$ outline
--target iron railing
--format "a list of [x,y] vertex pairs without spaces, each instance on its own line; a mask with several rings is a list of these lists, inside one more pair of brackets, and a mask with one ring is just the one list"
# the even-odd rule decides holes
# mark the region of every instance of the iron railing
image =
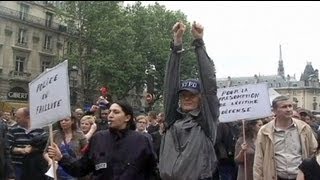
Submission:
[[57,31],[64,32],[72,34],[76,33],[72,30],[63,25],[52,21],[50,22],[45,19],[31,15],[32,14],[25,13],[21,11],[14,10],[6,7],[0,6],[0,17],[1,15],[5,16],[19,20],[25,21],[31,23],[38,25],[43,26],[50,29]]

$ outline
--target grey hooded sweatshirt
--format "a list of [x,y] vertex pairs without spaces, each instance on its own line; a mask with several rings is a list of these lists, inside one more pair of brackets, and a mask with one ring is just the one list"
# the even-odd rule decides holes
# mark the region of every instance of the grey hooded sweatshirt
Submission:
[[169,61],[167,63],[165,80],[164,85],[164,98],[165,118],[166,130],[161,143],[160,152],[159,167],[160,175],[163,180],[195,180],[208,178],[212,177],[216,168],[217,160],[214,147],[216,136],[217,123],[219,114],[219,102],[217,96],[217,91],[215,69],[213,61],[208,56],[205,49],[203,39],[195,39],[193,44],[197,58],[199,68],[201,101],[200,109],[192,111],[184,114],[179,107],[179,96],[178,91],[180,87],[180,64],[182,57],[182,46],[172,46],[172,50]]

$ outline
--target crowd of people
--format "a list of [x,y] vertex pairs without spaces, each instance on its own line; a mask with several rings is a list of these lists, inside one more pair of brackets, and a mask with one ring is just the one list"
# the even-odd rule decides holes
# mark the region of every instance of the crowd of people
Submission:
[[56,175],[59,180],[159,180],[292,180],[314,180],[320,178],[320,155],[319,150],[320,128],[318,119],[308,110],[296,107],[288,97],[284,96],[276,97],[272,103],[273,116],[265,118],[247,121],[244,125],[240,122],[219,123],[219,105],[214,64],[207,54],[203,39],[203,26],[197,23],[192,24],[191,31],[194,39],[192,43],[196,54],[199,71],[199,78],[180,81],[180,65],[183,61],[183,36],[187,27],[181,22],[177,22],[173,27],[173,41],[164,79],[164,109],[160,112],[151,111],[145,113],[135,114],[132,108],[128,103],[121,101],[113,101],[101,95],[88,112],[80,108],[75,109],[71,116],[57,121],[53,126],[52,142],[49,141],[49,131],[47,127],[42,128],[30,129],[30,113],[27,107],[20,108],[13,114],[6,112],[1,113],[0,128],[0,179],[9,180],[27,180],[31,179],[44,180],[51,179],[44,173],[57,161]]

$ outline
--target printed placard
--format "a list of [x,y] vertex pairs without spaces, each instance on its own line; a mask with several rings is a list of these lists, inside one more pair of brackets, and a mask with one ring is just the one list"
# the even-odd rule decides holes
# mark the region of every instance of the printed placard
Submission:
[[31,128],[40,128],[51,124],[64,118],[71,116],[70,101],[69,83],[68,72],[68,62],[66,59],[65,61],[52,68],[47,70],[41,74],[31,82],[29,84],[29,100],[30,110]]
[[230,122],[240,120],[250,120],[254,119],[267,117],[272,115],[269,95],[268,88],[266,83],[262,83],[258,84],[251,84],[240,86],[224,88],[219,88],[217,94],[218,98],[220,102],[220,113],[219,122]]

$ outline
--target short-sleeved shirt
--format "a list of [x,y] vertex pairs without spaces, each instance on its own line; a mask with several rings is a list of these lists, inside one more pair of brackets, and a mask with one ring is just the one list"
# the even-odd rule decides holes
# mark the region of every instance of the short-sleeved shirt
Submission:
[[320,174],[320,167],[316,160],[316,157],[312,157],[304,160],[303,161],[299,167],[299,168],[304,174],[304,176],[305,180],[319,180]]

